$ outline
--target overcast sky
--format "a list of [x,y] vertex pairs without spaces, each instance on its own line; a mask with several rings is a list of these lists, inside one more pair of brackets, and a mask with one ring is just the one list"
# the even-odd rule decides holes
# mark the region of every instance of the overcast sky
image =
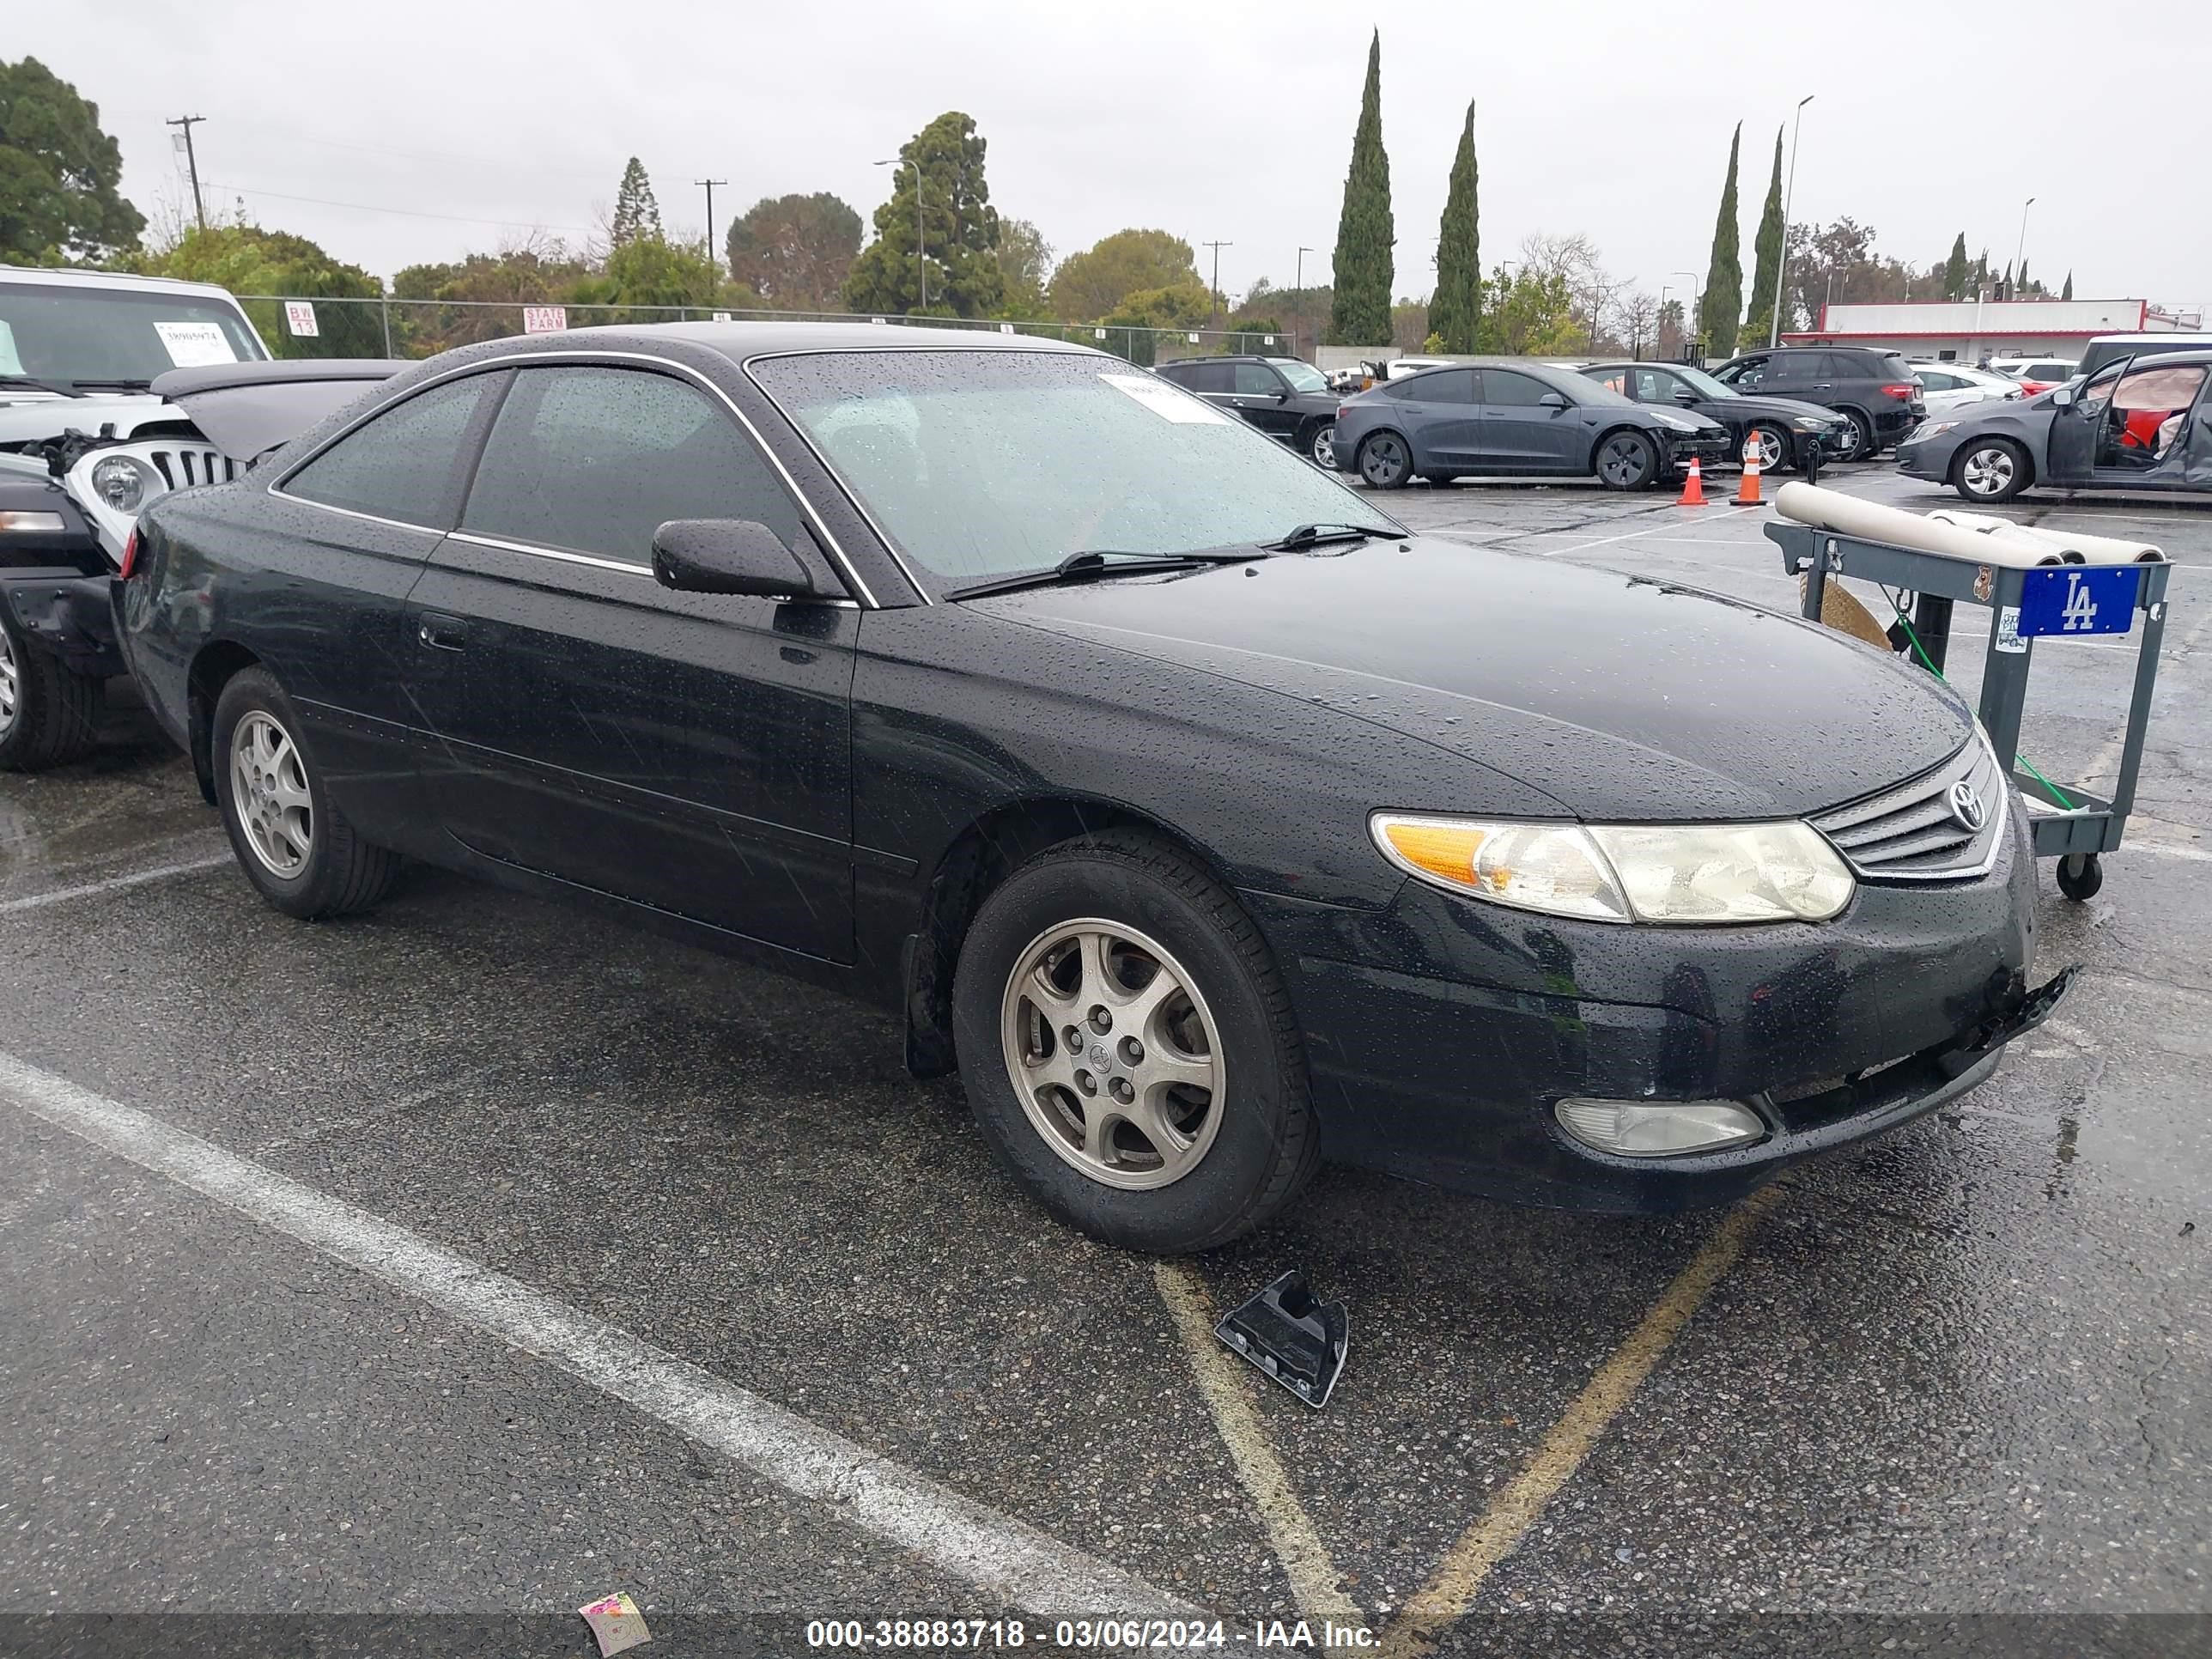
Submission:
[[1614,272],[1655,293],[1703,278],[1730,126],[1745,122],[1742,240],[1747,269],[1777,129],[1807,92],[1796,217],[1853,216],[1876,228],[1881,251],[1922,264],[1944,255],[1959,230],[2002,268],[2017,246],[2026,197],[2029,266],[2054,286],[2071,267],[2079,296],[2212,301],[2212,222],[2202,189],[2212,107],[2212,8],[2194,0],[2135,15],[2065,0],[1763,7],[1407,0],[1371,11],[1338,4],[975,0],[680,5],[384,0],[283,5],[203,0],[39,5],[8,0],[4,55],[35,54],[94,102],[124,149],[125,191],[151,218],[188,202],[164,118],[192,113],[210,211],[240,196],[260,224],[296,231],[376,273],[492,246],[536,225],[580,238],[605,219],[626,156],[643,159],[671,231],[696,234],[704,217],[697,178],[717,176],[717,222],[763,196],[829,189],[870,216],[889,177],[872,165],[949,107],[973,115],[988,143],[988,185],[1002,214],[1033,219],[1063,256],[1123,226],[1160,226],[1196,244],[1219,238],[1222,287],[1291,283],[1302,242],[1309,279],[1328,274],[1370,26],[1382,27],[1382,115],[1397,218],[1397,293],[1425,294],[1458,122],[1475,100],[1485,265],[1509,257],[1528,232],[1587,232]]

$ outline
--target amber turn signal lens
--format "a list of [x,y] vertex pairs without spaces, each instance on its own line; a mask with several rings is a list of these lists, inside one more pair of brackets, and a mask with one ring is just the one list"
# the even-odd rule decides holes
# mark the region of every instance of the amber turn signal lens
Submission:
[[1464,885],[1478,884],[1474,859],[1487,832],[1473,825],[1395,820],[1383,823],[1382,830],[1392,847],[1406,862],[1439,878]]

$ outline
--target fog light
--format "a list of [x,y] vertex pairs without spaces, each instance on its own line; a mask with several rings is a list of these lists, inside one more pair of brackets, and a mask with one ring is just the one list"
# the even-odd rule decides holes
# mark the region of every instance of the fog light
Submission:
[[1576,1139],[1597,1150],[1621,1157],[1655,1158],[1716,1150],[1759,1139],[1766,1132],[1765,1122],[1749,1108],[1728,1101],[1638,1103],[1566,1098],[1554,1109],[1560,1124]]

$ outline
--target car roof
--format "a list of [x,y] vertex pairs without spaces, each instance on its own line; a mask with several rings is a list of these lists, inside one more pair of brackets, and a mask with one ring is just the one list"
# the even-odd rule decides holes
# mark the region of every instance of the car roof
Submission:
[[586,348],[629,343],[648,349],[656,343],[678,338],[712,349],[740,362],[759,356],[793,353],[913,349],[995,351],[1037,350],[1110,356],[1091,347],[1065,341],[968,327],[811,322],[702,321],[659,324],[596,326],[535,336],[510,337],[506,345],[526,339],[556,350],[563,339],[586,341]]
[[[2094,336],[2090,341],[2090,344],[2122,343],[2128,343],[2168,341],[2181,336],[2185,337],[2195,331],[2168,331],[2119,332]],[[2212,349],[2212,336],[2206,336],[2205,349]]]
[[26,267],[0,264],[0,282],[58,287],[97,288],[139,292],[185,294],[216,297],[234,303],[234,296],[219,284],[118,272],[92,270],[77,268]]

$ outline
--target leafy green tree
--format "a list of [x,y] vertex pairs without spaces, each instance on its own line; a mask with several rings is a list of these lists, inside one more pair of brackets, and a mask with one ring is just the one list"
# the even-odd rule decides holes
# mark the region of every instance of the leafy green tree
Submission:
[[1770,185],[1755,239],[1755,261],[1752,297],[1752,313],[1745,331],[1753,346],[1766,342],[1773,331],[1776,303],[1779,289],[1784,228],[1783,194],[1783,136],[1778,128]]
[[[132,267],[147,274],[217,284],[237,295],[262,295],[298,299],[372,301],[383,295],[382,283],[361,268],[341,263],[308,239],[242,222],[189,230],[173,248],[131,261]],[[317,307],[318,335],[301,338],[288,332],[282,306],[273,301],[243,301],[251,319],[274,356],[280,358],[384,356],[382,311],[378,304],[328,304]]]
[[1383,147],[1380,113],[1380,56],[1378,28],[1372,39],[1334,255],[1334,289],[1330,337],[1339,344],[1376,345],[1390,340],[1395,235],[1387,154]]
[[2035,291],[2030,279],[2027,263],[2023,257],[2019,268],[2015,294],[2023,297],[2032,295]]
[[997,257],[1002,280],[1002,297],[995,314],[1005,320],[1041,320],[1053,314],[1046,296],[1046,283],[1052,273],[1053,250],[1034,222],[1025,220],[1001,218]]
[[1128,228],[1108,235],[1089,249],[1070,255],[1052,275],[1048,295],[1053,313],[1066,322],[1089,322],[1115,312],[1131,294],[1200,283],[1191,244],[1164,230]]
[[854,259],[843,291],[847,307],[854,312],[914,313],[922,308],[921,283],[926,270],[929,314],[986,316],[1000,306],[1006,288],[997,254],[1001,233],[1000,216],[990,203],[985,169],[987,145],[969,116],[953,110],[939,116],[902,147],[894,173],[893,194],[872,216],[877,238]]
[[1097,322],[1109,331],[1108,340],[1096,343],[1124,355],[1132,362],[1148,367],[1156,361],[1158,334],[1141,331],[1195,331],[1206,325],[1212,315],[1212,295],[1194,276],[1191,280],[1126,295],[1119,307]]
[[27,57],[15,63],[0,62],[0,262],[31,264],[104,260],[136,246],[145,222],[142,215],[119,194],[119,145],[100,126],[98,108],[34,58]]
[[861,245],[863,228],[859,213],[831,192],[765,198],[729,224],[725,249],[732,279],[751,289],[771,306],[795,310],[830,311],[841,306],[843,284]]
[[609,227],[610,245],[617,248],[644,237],[659,238],[664,234],[656,198],[640,159],[633,155],[628,161],[620,181],[613,216]]
[[1470,102],[1450,174],[1447,200],[1441,220],[1437,259],[1437,282],[1430,306],[1431,327],[1443,343],[1438,350],[1449,354],[1473,353],[1480,318],[1483,283],[1480,264],[1478,169],[1473,133],[1474,105]]
[[1732,137],[1725,181],[1711,246],[1708,272],[1700,309],[1700,323],[1709,356],[1723,358],[1734,356],[1742,307],[1741,278],[1739,245],[1738,167],[1741,135],[1740,122]]
[[496,255],[474,253],[458,262],[420,264],[402,269],[392,278],[394,343],[400,355],[420,357],[460,345],[516,334],[521,328],[520,306],[567,302],[576,284],[591,275],[586,265],[555,240],[505,249]]
[[2062,301],[2071,301],[2074,297],[2073,276],[2070,268],[2066,276],[2061,296]]
[[[703,245],[672,243],[656,234],[637,237],[611,250],[604,275],[597,280],[605,286],[600,302],[626,307],[655,308],[635,317],[641,322],[674,320],[659,313],[665,307],[711,308],[716,302],[721,281],[719,269]],[[570,292],[580,304],[588,282],[577,283]],[[618,320],[610,317],[592,319],[596,321]]]
[[1946,300],[1957,301],[1966,298],[1971,272],[1963,234],[1961,231],[1955,239],[1953,247],[1942,267],[1942,287]]
[[1489,356],[1569,356],[1583,352],[1589,344],[1589,331],[1576,316],[1574,289],[1565,272],[1534,270],[1525,265],[1515,271],[1501,264],[1486,286],[1475,349]]

